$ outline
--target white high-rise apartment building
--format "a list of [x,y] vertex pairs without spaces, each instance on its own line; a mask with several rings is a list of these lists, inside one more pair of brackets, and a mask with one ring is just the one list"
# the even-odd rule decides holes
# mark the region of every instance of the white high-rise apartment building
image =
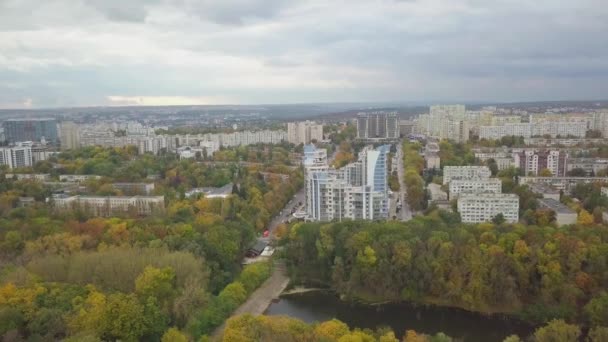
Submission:
[[388,215],[387,155],[390,149],[388,144],[375,149],[368,148],[361,152],[358,161],[337,170],[329,169],[326,163],[326,151],[316,149],[310,145],[305,147],[303,163],[306,171],[305,181],[306,185],[306,209],[308,218],[315,221],[326,221],[348,219],[362,219],[367,220],[386,219]]
[[428,134],[435,137],[440,137],[442,128],[443,122],[450,120],[459,121],[466,121],[466,110],[464,105],[431,105],[429,112],[429,130]]
[[76,149],[80,147],[80,134],[79,125],[70,121],[60,122],[59,128],[60,140],[60,145],[62,150],[67,150]]
[[488,179],[476,179],[471,180],[467,179],[454,179],[450,181],[449,186],[449,193],[450,199],[458,198],[459,194],[474,193],[502,193],[502,183],[500,179],[494,178],[490,178]]
[[486,166],[445,166],[443,169],[443,184],[448,184],[453,179],[464,179],[471,180],[486,179],[490,178],[491,174],[490,169]]
[[457,206],[462,222],[469,223],[475,223],[491,221],[497,214],[502,214],[507,222],[514,223],[519,220],[519,197],[514,194],[490,193],[478,193],[474,194],[461,194],[458,199]]
[[30,146],[17,146],[13,147],[0,147],[0,165],[7,165],[9,169],[20,168],[25,167],[29,167],[33,165],[32,154],[32,150]]
[[498,140],[506,136],[520,136],[525,138],[529,138],[533,136],[541,136],[548,135],[552,137],[560,136],[564,137],[568,136],[581,137],[585,137],[587,129],[587,122],[575,121],[576,122],[558,121],[546,121],[548,122],[526,123],[509,123],[499,126],[481,126],[479,137],[483,139]]
[[309,121],[305,121],[301,122],[292,122],[287,124],[287,142],[297,145],[302,144],[308,144],[315,140],[319,142],[323,140],[323,126],[324,125]]

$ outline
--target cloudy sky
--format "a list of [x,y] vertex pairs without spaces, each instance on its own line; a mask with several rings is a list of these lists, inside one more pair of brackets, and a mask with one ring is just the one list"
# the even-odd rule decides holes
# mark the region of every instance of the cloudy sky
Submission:
[[28,108],[89,105],[234,104],[375,101],[504,101],[590,99],[608,99],[608,0],[310,0],[0,0],[0,108]]

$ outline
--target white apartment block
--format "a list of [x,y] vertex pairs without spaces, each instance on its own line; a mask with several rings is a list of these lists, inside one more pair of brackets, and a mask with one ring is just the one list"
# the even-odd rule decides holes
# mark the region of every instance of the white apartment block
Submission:
[[469,223],[477,223],[490,221],[499,214],[502,214],[507,222],[514,223],[519,220],[519,198],[516,194],[489,193],[485,194],[461,194],[458,199],[457,205],[461,218],[462,222]]
[[297,145],[302,144],[308,144],[315,140],[319,142],[323,140],[323,126],[324,125],[309,121],[305,121],[301,122],[291,122],[287,124],[287,142]]
[[314,221],[325,221],[349,219],[360,219],[367,220],[386,219],[388,215],[388,184],[387,156],[390,149],[388,144],[374,149],[366,148],[359,155],[359,160],[338,170],[330,169],[327,165],[326,150],[315,149],[313,145],[305,145],[303,162],[306,172],[305,178],[306,188],[306,208],[307,218]]
[[[450,139],[458,141],[468,141],[468,126],[465,105],[434,105],[430,106],[429,113],[427,131],[425,134],[444,139]],[[466,129],[466,138],[464,135],[463,130]]]
[[133,213],[139,215],[148,215],[159,211],[163,211],[165,207],[164,196],[135,196],[131,197],[119,196],[72,196],[70,197],[59,197],[53,198],[53,203],[56,210],[63,211],[70,211],[76,209],[84,210],[93,215],[107,217],[127,213]]
[[490,178],[491,174],[490,169],[486,166],[445,166],[443,169],[443,184],[447,184],[453,179],[486,179]]
[[489,126],[501,126],[506,124],[521,123],[521,116],[515,115],[499,115],[492,117],[491,124],[490,122]]
[[0,147],[0,165],[6,165],[10,169],[27,167],[31,167],[33,165],[32,152],[32,148],[29,146],[16,146],[14,147]]
[[483,193],[502,193],[502,183],[500,179],[494,178],[490,178],[488,179],[469,180],[467,179],[454,179],[450,181],[449,186],[449,193],[450,199],[454,199],[458,198],[460,194]]
[[547,121],[548,122],[528,123],[510,123],[499,126],[481,126],[479,138],[483,139],[498,140],[506,136],[520,136],[525,138],[529,138],[533,136],[543,136],[548,135],[552,137],[560,136],[565,137],[569,136],[580,137],[585,137],[588,126],[586,122]]
[[456,142],[465,142],[469,140],[469,123],[465,120],[454,120],[448,118],[440,121],[440,128],[438,138],[443,139],[452,140]]

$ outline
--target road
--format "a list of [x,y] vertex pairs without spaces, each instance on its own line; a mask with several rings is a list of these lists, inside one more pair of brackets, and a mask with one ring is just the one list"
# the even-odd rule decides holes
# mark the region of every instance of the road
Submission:
[[[273,272],[269,278],[256,290],[251,295],[245,303],[243,304],[232,313],[231,317],[238,315],[245,314],[260,315],[264,313],[273,300],[277,298],[285,289],[288,285],[289,281],[284,264],[280,262],[276,262],[273,268]],[[225,323],[215,329],[211,336],[214,341],[221,341],[222,333],[225,327]]]
[[398,218],[399,220],[406,221],[410,220],[412,217],[412,213],[410,208],[407,202],[407,193],[404,181],[404,173],[403,154],[402,145],[400,142],[397,146],[397,152],[396,154],[398,165],[397,169],[400,187],[400,190],[398,194],[402,208],[399,213]]

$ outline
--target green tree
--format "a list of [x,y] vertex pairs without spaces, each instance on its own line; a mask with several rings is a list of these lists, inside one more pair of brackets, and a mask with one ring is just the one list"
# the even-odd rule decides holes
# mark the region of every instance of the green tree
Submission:
[[608,293],[602,292],[601,294],[592,299],[584,306],[583,311],[587,319],[592,325],[597,326],[608,326]]
[[137,294],[143,298],[146,298],[151,296],[157,298],[158,301],[162,303],[170,299],[175,293],[175,272],[171,267],[159,268],[148,266],[144,270],[137,278],[135,281],[135,289]]
[[608,341],[608,328],[604,327],[594,327],[589,330],[589,332],[586,341],[589,342],[601,342]]
[[576,325],[567,324],[564,320],[551,320],[546,326],[539,328],[535,331],[534,336],[535,342],[577,342],[581,334],[580,328]]
[[185,335],[176,328],[170,328],[164,333],[162,337],[161,342],[188,342],[188,339],[186,335]]

